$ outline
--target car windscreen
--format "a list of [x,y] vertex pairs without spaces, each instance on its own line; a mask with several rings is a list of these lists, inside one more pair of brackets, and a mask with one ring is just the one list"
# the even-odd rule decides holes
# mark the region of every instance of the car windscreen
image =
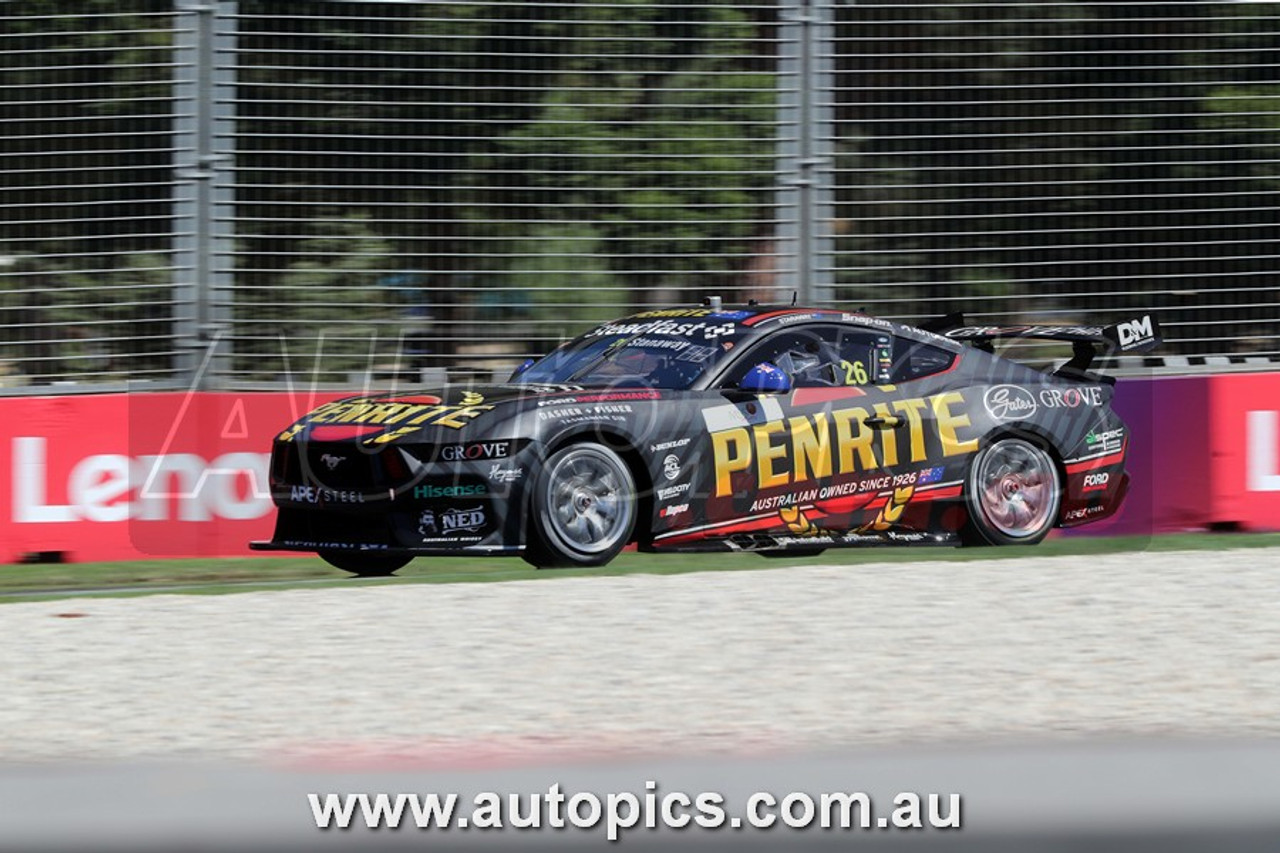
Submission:
[[522,384],[549,384],[570,383],[588,386],[687,389],[723,356],[729,347],[715,342],[692,341],[686,336],[641,334],[637,335],[611,335],[577,338],[541,359],[521,374],[517,381]]

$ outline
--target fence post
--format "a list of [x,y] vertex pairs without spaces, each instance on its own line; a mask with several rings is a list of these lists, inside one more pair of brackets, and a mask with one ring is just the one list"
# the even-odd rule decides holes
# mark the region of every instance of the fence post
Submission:
[[824,0],[790,0],[781,13],[778,74],[779,100],[779,129],[778,171],[780,186],[776,231],[780,263],[779,290],[785,294],[795,293],[799,304],[816,304],[822,290],[831,288],[833,200],[830,177],[834,106],[833,75],[834,27],[829,3]]
[[232,241],[223,231],[233,221],[234,197],[228,179],[231,153],[218,147],[223,139],[230,146],[234,131],[234,59],[220,60],[219,55],[232,56],[235,44],[235,2],[175,5],[174,158],[174,254],[177,279],[174,284],[176,369],[191,390],[206,390],[227,377],[231,351],[229,342]]

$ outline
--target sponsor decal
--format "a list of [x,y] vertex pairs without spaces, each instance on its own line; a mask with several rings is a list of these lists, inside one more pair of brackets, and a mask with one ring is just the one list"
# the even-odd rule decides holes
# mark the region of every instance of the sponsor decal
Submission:
[[346,456],[337,456],[325,453],[320,457],[320,461],[326,466],[328,470],[333,471],[337,468],[337,466],[346,460]]
[[524,468],[502,468],[500,463],[494,462],[490,469],[488,475],[489,480],[504,483],[513,483],[523,478],[524,472]]
[[659,390],[637,390],[635,391],[619,391],[590,394],[581,394],[569,399],[573,402],[580,403],[636,401],[658,400],[663,396]]
[[504,459],[508,457],[511,449],[510,442],[478,442],[467,444],[441,445],[438,450],[438,457],[444,461],[483,461],[495,459]]
[[1101,505],[1094,505],[1086,507],[1075,509],[1068,512],[1063,516],[1064,521],[1070,521],[1082,519],[1105,512],[1106,507]]
[[290,548],[319,551],[324,550],[362,551],[360,552],[389,550],[390,546],[384,543],[357,543],[314,540],[282,539],[277,544]]
[[702,337],[706,340],[713,341],[721,337],[728,337],[736,335],[736,325],[732,323],[727,323],[716,326],[711,326],[705,329]]
[[1086,444],[1089,452],[1110,452],[1120,449],[1125,432],[1122,427],[1110,430],[1097,432],[1091,431],[1085,437]]
[[1092,473],[1085,475],[1083,483],[1083,491],[1093,491],[1106,489],[1109,479],[1109,473],[1103,472],[1101,473]]
[[678,456],[674,454],[669,454],[663,460],[663,464],[662,468],[664,477],[669,481],[674,481],[681,475],[681,469],[680,460]]
[[662,452],[687,446],[693,440],[689,437],[671,440],[650,445],[650,451],[654,453]]
[[483,529],[486,523],[486,514],[483,507],[460,509],[451,508],[439,513],[440,530],[443,535],[461,533],[476,533]]
[[[874,473],[905,463],[923,463],[932,455],[948,458],[977,451],[978,437],[966,435],[971,426],[962,392],[952,391],[923,398],[912,398],[867,407],[855,406],[783,418],[779,408],[776,416],[752,423],[734,411],[703,410],[710,434],[715,472],[715,497],[733,494],[733,477],[748,471],[753,475],[754,492],[792,486],[812,481]],[[865,425],[864,420],[874,414],[886,418],[894,412],[905,421],[906,429],[882,430]]]
[[1117,324],[1117,332],[1118,342],[1122,351],[1138,347],[1153,341],[1155,336],[1151,315],[1144,315],[1142,318]]
[[419,518],[418,531],[421,536],[426,537],[433,537],[438,535],[439,531],[434,510],[428,509],[421,512]]
[[1001,422],[1024,420],[1033,416],[1038,408],[1035,399],[1029,391],[1021,386],[1009,385],[997,385],[988,389],[984,396],[984,405],[989,415],[994,419]]
[[483,496],[489,494],[489,487],[481,482],[480,484],[462,484],[442,486],[427,484],[414,487],[413,497],[417,499],[433,499]]
[[687,483],[683,483],[667,487],[660,488],[656,490],[656,495],[659,500],[669,500],[689,492],[691,484]]
[[638,313],[632,316],[641,319],[654,318],[697,318],[721,315],[715,314],[711,308],[673,308],[671,309],[656,309]]
[[688,503],[666,506],[660,509],[659,513],[659,517],[664,518],[670,518],[684,513],[688,511],[689,507]]
[[1042,389],[1038,395],[1040,403],[1043,407],[1052,409],[1059,408],[1068,408],[1073,409],[1082,406],[1097,407],[1102,405],[1104,397],[1101,386],[1080,386],[1062,389],[1052,388]]
[[365,494],[352,490],[335,490],[307,485],[291,485],[290,500],[294,502],[314,504],[347,503],[365,503]]
[[656,338],[645,338],[641,337],[627,341],[621,338],[619,342],[631,347],[641,347],[651,349],[661,349],[682,350],[692,346],[690,341],[678,339]]
[[[589,338],[611,336],[632,337],[640,335],[659,335],[679,337],[690,337],[697,333],[705,333],[710,328],[707,322],[679,322],[675,319],[665,318],[636,323],[611,323],[602,325],[584,335]],[[734,324],[725,324],[732,328]]]
[[538,411],[538,418],[543,421],[552,420],[558,420],[567,424],[574,423],[597,421],[604,421],[625,422],[633,411],[633,406],[626,404],[598,404],[591,406],[568,406]]
[[358,398],[328,403],[317,408],[304,417],[306,425],[333,425],[370,427],[374,428],[364,442],[372,444],[387,443],[431,426],[460,429],[495,406],[482,404],[483,395],[467,391],[461,404],[444,404],[439,397],[423,395],[393,399]]
[[753,312],[746,310],[720,310],[707,315],[711,319],[716,319],[740,321],[752,316]]

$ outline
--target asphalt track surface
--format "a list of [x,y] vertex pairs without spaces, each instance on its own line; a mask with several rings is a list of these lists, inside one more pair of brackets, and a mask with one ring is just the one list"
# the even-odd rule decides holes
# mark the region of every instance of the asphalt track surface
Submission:
[[[0,607],[8,649],[0,677],[0,843],[3,849],[170,848],[179,843],[218,848],[396,845],[467,849],[498,845],[595,846],[600,836],[383,833],[319,833],[311,822],[304,791],[546,790],[550,779],[581,790],[636,791],[650,778],[669,790],[721,790],[729,797],[755,790],[957,791],[966,797],[966,829],[951,835],[862,836],[860,849],[919,844],[976,850],[1095,849],[1280,849],[1280,548],[957,563],[902,563],[662,576],[633,575],[530,582],[282,590],[226,595],[32,601]],[[725,845],[723,832],[624,837],[627,847]],[[733,838],[731,846],[765,848],[791,838],[761,833]],[[805,846],[849,845],[848,837],[802,833]]]

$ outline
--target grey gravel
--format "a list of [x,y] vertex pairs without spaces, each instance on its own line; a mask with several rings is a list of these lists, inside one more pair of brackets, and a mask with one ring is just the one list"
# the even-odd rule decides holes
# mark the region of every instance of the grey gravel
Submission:
[[0,761],[190,757],[221,759],[335,761],[372,757],[466,762],[487,754],[730,752],[1022,738],[1128,735],[1280,735],[1280,548],[1156,553],[958,563],[913,563],[775,568],[761,571],[552,579],[526,582],[282,590],[219,596],[164,595],[127,599],[86,598],[0,606],[5,652],[0,671]]

